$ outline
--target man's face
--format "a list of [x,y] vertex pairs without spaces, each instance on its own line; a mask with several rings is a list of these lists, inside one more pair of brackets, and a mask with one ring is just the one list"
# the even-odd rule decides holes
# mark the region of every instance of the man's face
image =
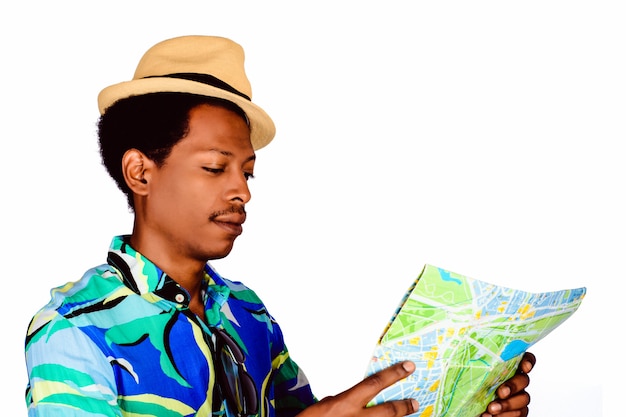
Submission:
[[190,110],[189,133],[173,147],[163,166],[155,169],[150,179],[149,190],[143,210],[144,222],[148,238],[171,256],[180,256],[204,262],[224,257],[231,251],[234,241],[242,232],[242,225],[246,218],[244,207],[251,197],[247,181],[254,173],[255,153],[251,144],[249,128],[239,115],[231,111],[217,106],[202,105]]

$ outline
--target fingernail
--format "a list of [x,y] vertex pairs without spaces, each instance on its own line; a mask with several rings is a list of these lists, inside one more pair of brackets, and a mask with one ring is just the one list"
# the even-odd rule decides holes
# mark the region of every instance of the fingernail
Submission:
[[511,390],[508,386],[504,385],[500,390],[500,397],[502,398],[506,398],[510,395],[511,391]]
[[526,373],[528,373],[532,370],[533,366],[532,363],[528,362],[526,362],[523,367],[523,371]]
[[411,399],[412,409],[413,412],[417,411],[419,407],[419,404],[417,400],[413,399]]
[[501,404],[497,403],[492,403],[490,407],[489,408],[490,413],[493,414],[499,414],[502,409],[502,408]]
[[413,362],[409,361],[404,361],[406,362],[403,362],[402,366],[405,371],[411,373],[415,370],[415,365]]

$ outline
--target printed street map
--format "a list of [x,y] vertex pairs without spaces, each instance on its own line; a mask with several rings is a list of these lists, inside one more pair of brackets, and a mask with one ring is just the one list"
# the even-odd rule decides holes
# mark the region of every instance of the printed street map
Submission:
[[371,374],[402,360],[413,360],[418,368],[410,377],[389,387],[372,400],[371,405],[390,400],[414,397],[420,406],[414,417],[475,417],[485,410],[487,404],[493,399],[496,388],[514,373],[523,353],[532,345],[554,330],[577,310],[585,295],[587,289],[581,288],[541,293],[532,293],[499,286],[450,272],[427,264],[419,277],[408,291],[377,344],[366,374]]

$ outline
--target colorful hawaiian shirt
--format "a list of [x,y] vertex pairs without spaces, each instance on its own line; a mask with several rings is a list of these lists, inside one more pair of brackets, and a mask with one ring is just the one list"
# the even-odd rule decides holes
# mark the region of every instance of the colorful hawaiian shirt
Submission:
[[30,417],[37,416],[149,416],[168,417],[191,416],[236,416],[240,414],[266,417],[291,417],[316,401],[305,376],[289,355],[280,328],[255,293],[244,285],[220,277],[208,263],[205,269],[204,295],[206,323],[188,310],[189,294],[171,278],[130,246],[126,235],[113,238],[106,264],[90,269],[80,280],[52,290],[50,302],[33,317],[28,329],[25,348],[29,380],[26,392],[26,401]]

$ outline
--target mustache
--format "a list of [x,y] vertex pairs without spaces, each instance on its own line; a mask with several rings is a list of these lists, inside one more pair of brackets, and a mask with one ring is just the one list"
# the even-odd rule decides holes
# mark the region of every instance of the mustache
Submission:
[[246,215],[246,211],[244,206],[232,206],[228,208],[227,209],[214,212],[209,216],[209,219],[212,220],[216,219],[216,218],[224,215],[233,214]]

